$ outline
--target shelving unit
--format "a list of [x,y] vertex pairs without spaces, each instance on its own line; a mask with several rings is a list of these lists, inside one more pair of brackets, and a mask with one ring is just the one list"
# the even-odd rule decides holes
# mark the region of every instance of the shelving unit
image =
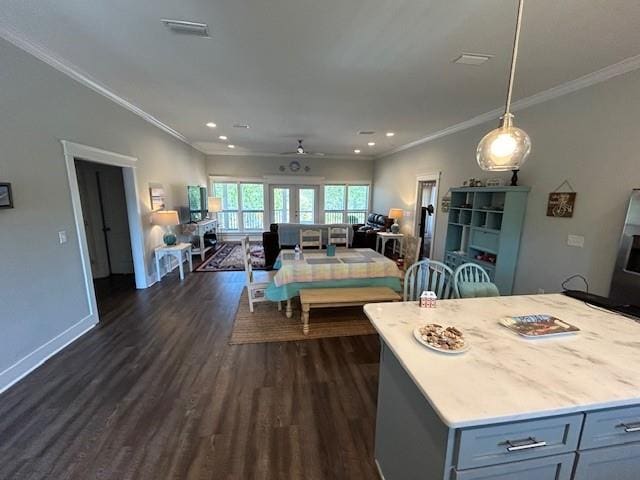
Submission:
[[445,245],[445,263],[453,269],[464,263],[470,262],[478,264],[484,268],[503,295],[511,295],[519,253],[520,241],[524,218],[529,187],[466,187],[451,189],[451,200],[448,227]]

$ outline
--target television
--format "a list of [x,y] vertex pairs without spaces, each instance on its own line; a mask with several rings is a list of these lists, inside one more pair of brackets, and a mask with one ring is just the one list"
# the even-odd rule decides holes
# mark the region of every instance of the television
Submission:
[[188,186],[187,189],[189,216],[191,222],[197,222],[205,219],[208,213],[208,207],[207,188],[198,186]]

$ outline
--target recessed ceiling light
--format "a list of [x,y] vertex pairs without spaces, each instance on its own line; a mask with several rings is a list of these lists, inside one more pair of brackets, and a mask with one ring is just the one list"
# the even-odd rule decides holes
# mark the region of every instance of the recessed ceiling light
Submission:
[[356,149],[355,148],[354,153],[357,154],[361,153],[361,150],[360,149]]
[[375,142],[368,142],[368,146],[372,147],[376,145]]
[[225,135],[220,135],[218,138],[221,140],[226,140],[229,138]]
[[453,63],[460,64],[477,66],[482,64],[486,62],[494,56],[488,54],[470,53],[464,53],[460,55],[460,56],[453,60]]
[[207,124],[206,122],[206,126],[210,128],[215,128],[218,126],[213,122],[208,122]]
[[229,143],[228,148],[233,149],[235,148],[235,145],[231,144],[230,145]]
[[393,132],[387,132],[386,135],[386,137],[392,137],[396,134]]
[[250,128],[248,124],[243,124],[235,123],[237,124],[233,124],[233,128],[237,128],[246,129]]

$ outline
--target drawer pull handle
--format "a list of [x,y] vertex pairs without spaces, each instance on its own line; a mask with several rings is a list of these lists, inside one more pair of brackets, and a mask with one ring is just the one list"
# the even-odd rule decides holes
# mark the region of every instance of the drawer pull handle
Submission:
[[503,444],[508,445],[507,450],[508,452],[512,452],[525,450],[542,447],[546,446],[548,444],[544,441],[537,441],[534,437],[530,437],[522,440],[518,440],[512,441],[508,440]]
[[640,422],[636,422],[638,423],[627,424],[623,423],[619,425],[618,426],[618,427],[623,428],[626,433],[640,432]]

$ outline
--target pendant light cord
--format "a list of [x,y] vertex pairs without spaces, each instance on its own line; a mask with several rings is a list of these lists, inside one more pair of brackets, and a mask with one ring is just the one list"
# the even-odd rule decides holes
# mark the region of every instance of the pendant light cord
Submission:
[[512,94],[517,60],[520,34],[522,20],[524,0],[519,0],[517,18],[513,47],[511,65],[508,88],[505,110],[505,116],[510,113],[510,107],[512,99]]

